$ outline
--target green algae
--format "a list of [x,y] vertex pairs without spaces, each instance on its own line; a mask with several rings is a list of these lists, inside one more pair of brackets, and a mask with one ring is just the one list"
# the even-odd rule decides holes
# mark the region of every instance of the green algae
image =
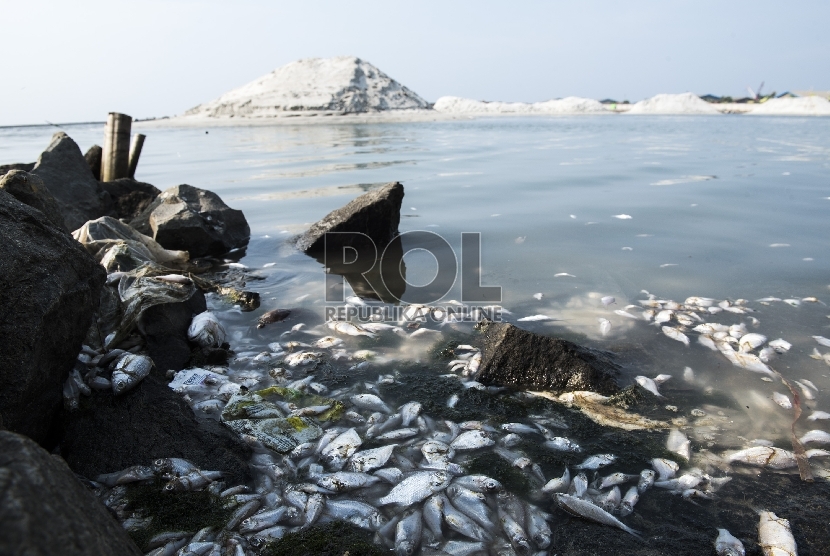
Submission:
[[338,521],[324,525],[312,527],[306,530],[288,533],[282,538],[266,546],[260,553],[265,556],[295,556],[304,555],[329,556],[383,556],[390,552],[372,542],[372,533],[359,528],[349,523]]

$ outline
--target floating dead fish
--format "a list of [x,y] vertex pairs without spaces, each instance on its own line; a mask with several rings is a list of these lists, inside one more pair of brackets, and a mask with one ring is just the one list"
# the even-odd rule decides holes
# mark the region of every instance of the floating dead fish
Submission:
[[799,439],[802,444],[814,443],[825,444],[830,444],[830,433],[820,430],[811,430]]
[[814,339],[821,345],[826,347],[830,347],[830,339],[827,338],[822,336],[813,336]]
[[[656,477],[656,473],[654,470],[646,469],[640,472],[637,487],[637,491],[641,494],[647,491],[655,483]],[[674,473],[672,470],[672,477]]]
[[812,421],[830,419],[830,413],[822,411],[814,411],[811,415],[806,418]]
[[[779,470],[793,468],[797,466],[797,462],[794,454],[788,450],[772,447],[758,446],[736,452],[728,457],[728,461],[732,463],[741,463],[749,465]],[[830,452],[818,449],[806,450],[807,457],[825,457],[830,456]]]
[[570,470],[566,467],[562,476],[551,480],[542,487],[542,492],[547,493],[564,493],[569,490],[571,482]]
[[555,320],[554,318],[546,315],[539,314],[520,318],[516,322],[538,322]]
[[267,325],[285,320],[291,313],[291,311],[286,309],[274,309],[263,314],[258,320],[257,328],[262,328]]
[[494,445],[496,442],[489,438],[486,432],[478,430],[474,430],[470,431],[467,431],[461,434],[450,443],[450,447],[456,450],[473,450]]
[[790,528],[789,520],[778,517],[775,513],[768,511],[760,511],[759,516],[758,537],[760,545],[765,556],[797,556],[797,545]]
[[679,465],[674,461],[662,458],[655,458],[651,460],[652,466],[659,476],[658,481],[665,481],[673,478],[679,469]]
[[603,336],[607,335],[611,330],[611,322],[604,318],[598,318],[599,325],[600,331]]
[[351,336],[366,336],[374,338],[377,334],[370,332],[355,324],[347,321],[327,321],[326,326],[338,333]]
[[672,339],[684,343],[688,348],[689,344],[689,338],[678,329],[666,326],[664,326],[660,329],[662,329],[663,334]]
[[766,336],[760,334],[754,333],[748,333],[740,337],[739,342],[739,348],[743,351],[747,352],[759,347],[764,344],[767,340]]
[[612,296],[605,296],[600,299],[600,300],[603,305],[607,306],[611,304],[615,304],[616,302],[615,298]]
[[203,347],[218,347],[225,343],[226,339],[226,333],[223,327],[214,313],[209,311],[205,311],[193,317],[187,332],[189,340],[198,344]]
[[669,433],[666,445],[666,448],[670,451],[682,457],[688,461],[691,455],[690,446],[690,441],[686,435],[677,429],[672,429]]
[[579,469],[596,470],[600,468],[611,464],[615,462],[617,458],[616,456],[609,454],[597,454],[589,457],[581,463],[572,467],[575,469]]
[[774,392],[772,396],[773,401],[780,406],[785,409],[792,409],[792,404],[790,400],[786,395],[776,392]]
[[449,485],[451,477],[447,472],[441,471],[427,471],[423,472],[417,472],[409,476],[399,483],[385,496],[378,500],[378,506],[394,504],[401,506],[409,506],[418,503],[432,495],[443,490]]
[[614,313],[620,316],[636,320],[639,320],[638,317],[624,310],[620,309],[616,310],[614,310]]
[[632,480],[639,477],[639,475],[631,475],[618,472],[602,478],[600,482],[599,488],[603,490],[609,487],[619,485]]
[[606,525],[618,528],[640,539],[640,534],[624,524],[607,512],[590,502],[565,494],[558,493],[554,495],[555,501],[560,508],[571,515],[580,517]]

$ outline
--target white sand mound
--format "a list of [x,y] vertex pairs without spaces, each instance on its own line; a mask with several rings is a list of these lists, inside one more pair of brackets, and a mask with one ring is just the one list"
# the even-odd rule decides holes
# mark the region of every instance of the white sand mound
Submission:
[[684,93],[680,94],[659,94],[651,98],[638,102],[631,107],[627,114],[719,114],[720,112],[713,106],[692,93]]
[[224,94],[217,99],[188,110],[184,116],[219,118],[233,117],[248,118],[263,118],[283,116],[287,113],[327,111],[343,114],[392,110],[427,109],[429,104],[416,94],[391,78],[374,66],[358,58],[345,56],[325,59],[316,58],[299,60],[288,64],[248,84]]
[[787,98],[781,98],[771,99],[761,104],[755,106],[747,113],[757,115],[770,115],[819,116],[830,115],[830,101],[824,98],[816,96],[807,96],[809,97]]
[[567,97],[562,99],[533,103],[486,102],[451,96],[446,96],[438,99],[434,105],[435,110],[442,113],[465,114],[568,114],[601,113],[607,112],[604,106],[596,100],[577,97]]

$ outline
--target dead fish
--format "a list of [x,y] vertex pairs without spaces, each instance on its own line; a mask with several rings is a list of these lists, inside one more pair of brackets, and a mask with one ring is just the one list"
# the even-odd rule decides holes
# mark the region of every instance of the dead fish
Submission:
[[732,463],[742,463],[755,466],[766,467],[773,469],[787,469],[795,467],[797,464],[794,454],[789,451],[773,447],[758,446],[734,452],[728,457],[728,461]]
[[666,445],[666,447],[669,451],[679,455],[688,461],[690,458],[690,441],[686,435],[677,429],[672,429],[669,434]]
[[655,315],[654,319],[655,323],[661,323],[670,322],[674,315],[674,311],[670,310],[661,310]]
[[596,500],[597,505],[601,508],[610,513],[615,511],[619,505],[621,500],[621,494],[620,489],[615,485],[610,491]]
[[739,349],[746,352],[750,351],[764,344],[767,340],[766,336],[760,334],[754,333],[748,333],[740,337],[739,342]]
[[633,513],[634,506],[635,506],[639,499],[640,492],[637,486],[632,486],[627,491],[620,504],[619,514],[624,517]]
[[665,397],[659,392],[657,383],[653,379],[643,376],[638,376],[634,379],[641,387],[658,397]]
[[797,546],[791,531],[788,519],[781,518],[771,511],[759,511],[759,517],[758,536],[760,545],[765,556],[797,556]]
[[179,477],[173,479],[165,485],[164,490],[168,492],[175,491],[189,491],[198,490],[206,486],[210,483],[222,477],[222,471],[207,471],[195,470],[183,476]]
[[802,444],[815,443],[826,444],[830,443],[830,433],[820,430],[811,430],[804,435],[799,439]]
[[267,325],[285,320],[291,313],[291,311],[286,309],[274,309],[263,314],[258,320],[257,328],[262,328]]
[[637,488],[638,492],[641,494],[648,490],[655,482],[656,477],[656,473],[654,470],[646,469],[640,472]]
[[501,425],[501,429],[505,431],[510,433],[529,434],[539,434],[539,430],[529,425],[521,423],[506,423]]
[[444,522],[453,530],[460,534],[478,541],[488,541],[492,540],[492,536],[483,528],[462,512],[461,512],[442,494],[438,496],[442,499],[443,514]]
[[613,463],[616,461],[617,457],[610,454],[601,454],[595,455],[589,457],[580,464],[573,466],[574,469],[582,469],[595,470]]
[[492,446],[496,442],[489,438],[486,432],[478,430],[473,430],[471,431],[467,431],[461,434],[454,440],[450,443],[450,447],[456,450],[473,450],[485,447]]
[[780,406],[785,409],[792,409],[792,404],[790,400],[786,395],[777,392],[773,392],[772,397],[773,401]]
[[368,473],[376,469],[383,467],[391,457],[393,451],[397,444],[392,444],[382,447],[358,452],[353,454],[348,464],[351,471],[363,473]]
[[604,318],[598,318],[599,325],[600,331],[603,336],[608,334],[611,330],[611,322]]
[[376,334],[368,331],[359,326],[347,321],[327,321],[326,326],[338,333],[353,336],[366,336],[374,338]]
[[198,470],[197,466],[186,460],[181,458],[160,458],[153,461],[152,466],[154,471],[166,478],[170,479],[186,475],[194,471]]
[[451,477],[446,471],[426,471],[424,472],[417,472],[404,479],[399,483],[385,496],[378,500],[378,506],[393,504],[404,506],[410,506],[420,502],[430,496],[445,489],[449,485]]
[[321,487],[333,493],[341,493],[370,486],[381,480],[376,476],[363,473],[339,471],[331,474],[321,476],[316,479],[316,484]]
[[792,346],[790,343],[780,338],[769,342],[768,345],[774,349],[778,353],[786,353]]
[[574,496],[578,498],[582,498],[585,494],[587,490],[588,486],[588,482],[587,477],[584,472],[579,472],[573,479],[567,493]]
[[662,458],[655,458],[651,460],[652,466],[659,476],[657,480],[664,481],[673,478],[679,469],[679,465],[674,461]]
[[323,357],[323,353],[319,352],[303,351],[292,353],[286,356],[283,361],[286,366],[292,369],[298,367],[319,363]]
[[814,411],[811,415],[807,417],[807,419],[812,421],[819,420],[830,419],[830,413],[822,411]]
[[353,427],[330,440],[320,451],[320,461],[327,465],[332,469],[338,470],[342,469],[346,462],[356,451],[362,445],[362,440]]
[[511,516],[500,507],[498,511],[498,517],[504,531],[511,543],[518,548],[523,553],[528,553],[531,549],[527,535],[522,526],[515,521]]
[[151,479],[154,477],[154,471],[149,467],[140,465],[136,465],[120,471],[113,473],[98,475],[94,481],[101,483],[107,486],[112,487],[119,485]]
[[582,449],[576,442],[564,437],[554,437],[543,443],[543,446],[551,450],[572,453],[576,453],[582,451]]
[[412,556],[420,544],[422,533],[422,514],[420,510],[408,510],[397,524],[395,531],[395,552],[396,556]]
[[457,477],[454,481],[454,483],[476,492],[486,493],[495,492],[503,488],[501,483],[495,479],[484,475],[466,475],[461,477]]
[[385,441],[388,440],[401,440],[413,437],[418,435],[419,431],[417,428],[406,428],[398,429],[376,436],[375,440]]
[[600,301],[603,305],[607,306],[611,304],[615,304],[616,302],[615,298],[612,296],[603,296]]
[[662,326],[662,331],[666,336],[672,339],[684,343],[688,348],[689,344],[689,338],[678,329],[666,326]]
[[614,311],[614,313],[618,315],[636,320],[639,320],[638,317],[624,310],[619,309]]
[[551,516],[543,512],[537,508],[529,505],[526,520],[527,528],[527,532],[531,539],[537,547],[543,550],[548,548],[551,543],[551,538],[552,532],[546,520]]
[[149,374],[153,366],[153,362],[150,357],[142,355],[137,355],[130,353],[126,353],[118,361],[112,374],[111,381],[113,391],[115,395],[120,395],[134,387]]
[[205,311],[193,317],[187,332],[188,339],[196,343],[202,347],[218,347],[224,344],[226,340],[226,333],[223,327],[214,313],[209,311]]
[[612,486],[619,485],[639,477],[639,475],[631,475],[618,472],[602,478],[599,488],[602,490]]
[[640,534],[624,524],[607,512],[590,502],[566,494],[556,493],[554,497],[556,504],[567,513],[576,517],[580,517],[606,525],[618,528],[640,539]]
[[454,506],[460,509],[469,517],[488,531],[493,529],[493,524],[490,518],[490,510],[487,504],[487,497],[482,493],[473,491],[465,488],[457,484],[451,484],[447,489],[447,493]]
[[745,549],[741,541],[729,533],[729,531],[725,529],[721,528],[717,529],[719,533],[714,543],[718,556],[745,556]]
[[392,409],[377,396],[372,394],[360,394],[352,396],[350,399],[353,404],[361,409],[372,411],[377,411],[389,414],[393,413]]
[[802,392],[802,396],[809,401],[815,400],[815,397],[808,387],[799,380],[793,380],[798,385]]

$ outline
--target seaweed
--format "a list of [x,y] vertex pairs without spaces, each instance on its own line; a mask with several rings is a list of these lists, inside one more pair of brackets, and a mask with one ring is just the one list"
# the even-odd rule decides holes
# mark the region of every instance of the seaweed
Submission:
[[223,508],[219,497],[206,490],[199,491],[167,492],[163,490],[165,482],[160,479],[148,484],[134,484],[129,486],[126,495],[128,502],[128,508],[146,517],[153,517],[148,528],[128,532],[136,544],[146,552],[149,540],[159,533],[174,531],[186,531],[195,532],[205,527],[211,526],[220,529],[227,523],[234,509]]
[[312,527],[306,530],[288,533],[282,538],[268,545],[259,553],[268,556],[296,556],[300,555],[331,556],[342,556],[346,553],[350,556],[382,556],[390,552],[372,542],[372,533],[346,522],[338,521],[324,525]]

